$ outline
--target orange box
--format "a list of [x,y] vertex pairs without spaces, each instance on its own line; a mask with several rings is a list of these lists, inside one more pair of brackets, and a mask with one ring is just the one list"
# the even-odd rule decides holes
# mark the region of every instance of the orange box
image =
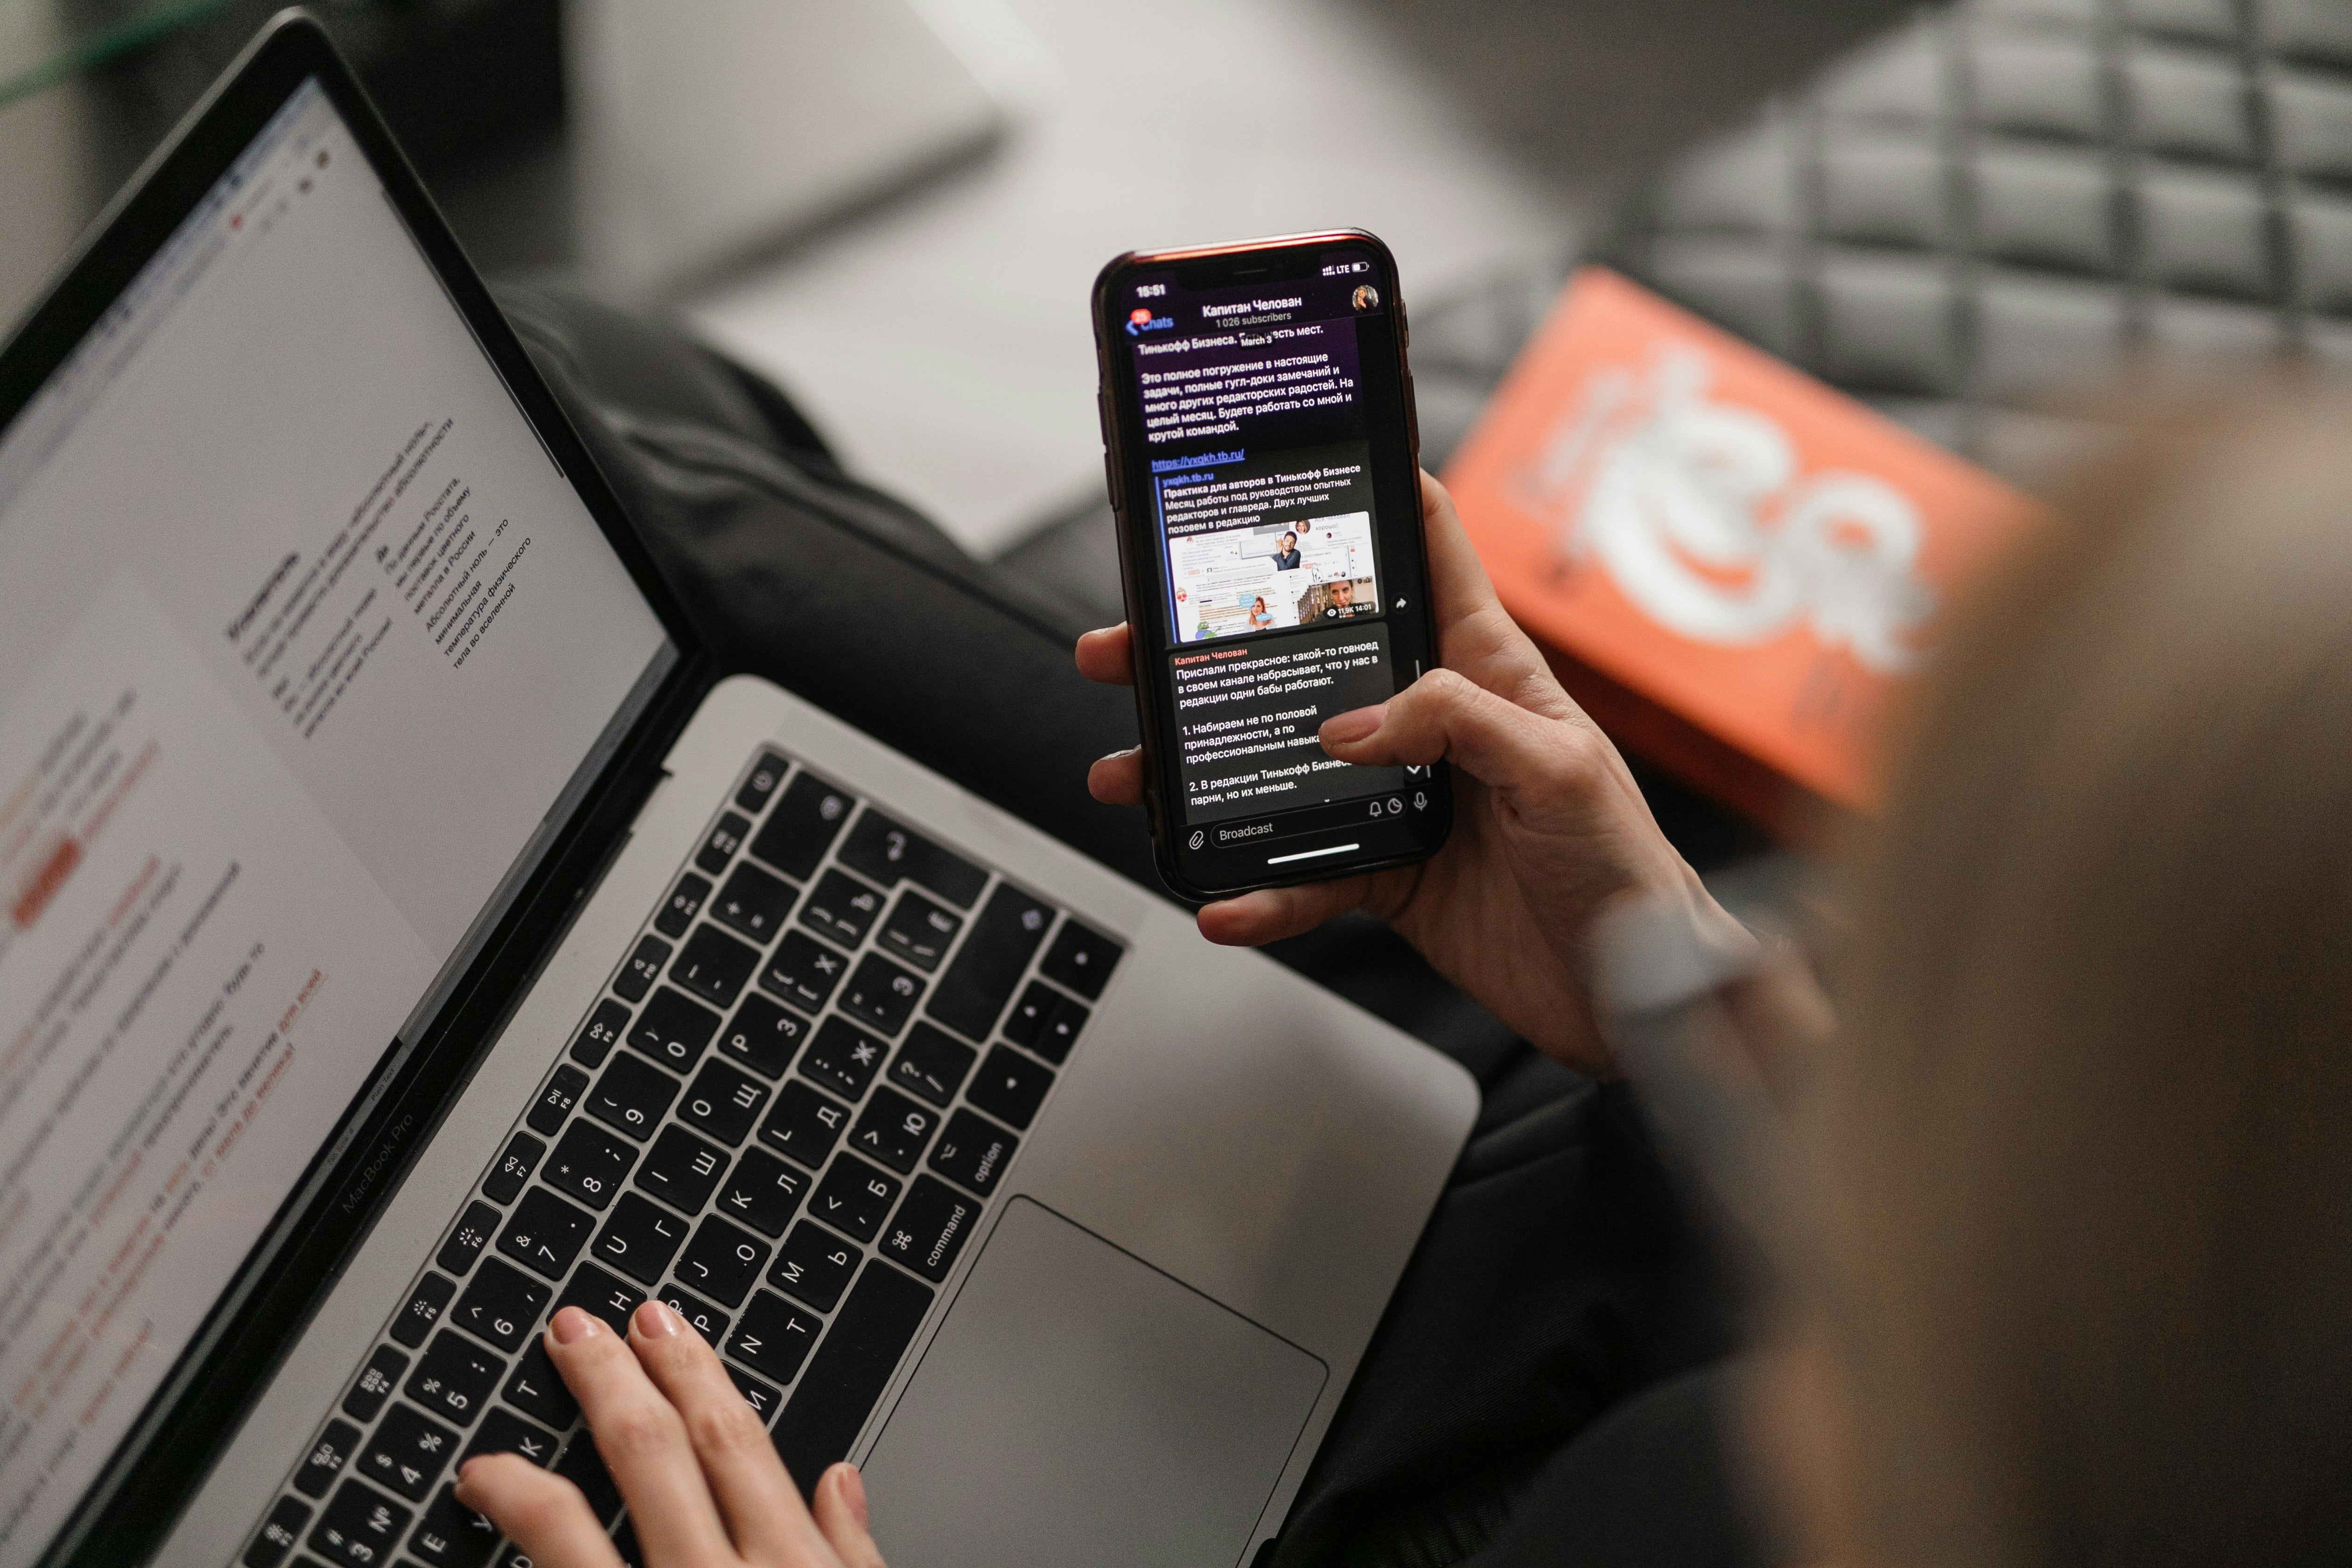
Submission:
[[1891,700],[1920,669],[1954,592],[2035,520],[2039,509],[2021,493],[1881,416],[1604,268],[1589,266],[1576,274],[1443,476],[1507,607],[1549,655],[1571,692],[1619,742],[1781,833],[1801,833],[1819,802],[1865,811],[1878,800],[1878,735]]

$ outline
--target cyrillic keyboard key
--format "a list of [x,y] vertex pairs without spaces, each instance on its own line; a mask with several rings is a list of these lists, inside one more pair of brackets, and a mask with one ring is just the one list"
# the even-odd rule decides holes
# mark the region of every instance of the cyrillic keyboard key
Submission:
[[846,1153],[837,1158],[812,1197],[810,1214],[860,1241],[871,1241],[902,1188],[900,1181]]
[[331,1421],[294,1476],[295,1489],[312,1499],[321,1498],[357,1452],[361,1438],[360,1428],[346,1421]]
[[1041,982],[1033,981],[1023,992],[1019,1001],[1003,1021],[1001,1030],[1003,1037],[1025,1047],[1034,1045],[1064,998],[1061,993]]
[[813,1014],[822,1009],[847,968],[847,960],[804,932],[796,931],[787,933],[759,976],[758,985],[779,998]]
[[310,1516],[310,1508],[296,1498],[287,1497],[279,1500],[241,1559],[247,1568],[278,1568],[299,1540],[300,1531]]
[[756,993],[744,1000],[719,1037],[720,1048],[772,1080],[780,1078],[807,1037],[812,1026],[808,1019]]
[[342,1404],[343,1412],[362,1426],[373,1421],[391,1395],[408,1365],[410,1357],[391,1346],[380,1346],[373,1352]]
[[731,1005],[760,963],[760,951],[710,923],[698,927],[682,948],[669,973],[673,980],[694,994],[720,1007]]
[[854,1101],[861,1097],[875,1077],[888,1052],[886,1046],[837,1015],[824,1021],[799,1064],[799,1073]]
[[964,920],[911,888],[902,890],[877,939],[877,944],[927,973],[936,972]]
[[361,1453],[356,1470],[413,1502],[423,1502],[456,1451],[457,1434],[404,1404],[395,1404]]
[[497,1231],[502,1217],[497,1208],[479,1201],[470,1203],[436,1256],[436,1264],[446,1272],[462,1278]]
[[724,873],[729,863],[743,845],[744,839],[751,830],[751,822],[740,814],[730,811],[723,813],[719,822],[710,830],[696,857],[696,865],[706,873],[715,878]]
[[979,1202],[929,1175],[918,1176],[906,1199],[882,1234],[880,1252],[936,1283],[943,1281],[975,1225],[980,1212]]
[[441,1330],[402,1388],[404,1394],[429,1413],[460,1427],[470,1425],[484,1408],[505,1369],[502,1360],[453,1331]]
[[704,1063],[678,1105],[680,1118],[731,1146],[740,1145],[756,1122],[773,1091],[765,1084],[715,1058]]
[[723,1152],[685,1130],[673,1126],[663,1129],[636,1174],[635,1184],[689,1215],[698,1213],[727,1170],[728,1157]]
[[801,1170],[756,1148],[743,1155],[719,1196],[718,1211],[751,1226],[772,1239],[780,1236],[807,1190],[812,1178]]
[[634,1140],[643,1142],[660,1121],[680,1087],[677,1079],[635,1055],[616,1056],[586,1098],[588,1114]]
[[818,1319],[797,1309],[775,1294],[763,1290],[757,1292],[741,1315],[727,1350],[727,1355],[779,1384],[788,1384],[798,1372],[824,1326]]
[[643,1292],[593,1263],[583,1263],[554,1304],[553,1312],[575,1306],[602,1321],[625,1340],[630,1317],[646,1299]]
[[852,1130],[850,1147],[903,1174],[911,1173],[940,1121],[939,1113],[886,1087],[877,1090]]
[[658,1281],[688,1233],[688,1223],[634,1193],[623,1195],[591,1249],[593,1256],[649,1287]]
[[922,1321],[933,1296],[930,1288],[888,1264],[869,1260],[774,1427],[775,1447],[805,1498],[827,1466],[845,1458]]
[[778,1389],[753,1376],[730,1363],[721,1363],[728,1374],[749,1406],[764,1425],[772,1422],[782,1400]]
[[588,1074],[574,1067],[559,1066],[527,1117],[528,1126],[543,1136],[551,1137],[559,1131],[590,1082]]
[[388,1331],[391,1339],[413,1350],[422,1344],[456,1292],[455,1283],[445,1276],[428,1271],[417,1283],[401,1311],[395,1316]]
[[619,1040],[628,1023],[631,1012],[627,1005],[610,997],[600,1002],[569,1051],[572,1058],[591,1070],[602,1064],[614,1044]]
[[887,1079],[895,1086],[944,1109],[950,1102],[979,1053],[930,1024],[919,1022],[909,1033],[890,1067]]
[[877,953],[868,953],[858,964],[842,994],[839,1008],[888,1037],[894,1037],[901,1030],[927,984],[906,968]]
[[666,1285],[656,1293],[657,1298],[716,1349],[726,1333],[730,1321],[729,1316],[709,1303],[674,1285]]
[[549,1185],[597,1211],[606,1207],[635,1163],[636,1152],[632,1145],[586,1121],[573,1121],[557,1142],[541,1175]]
[[682,938],[708,900],[713,884],[707,878],[689,872],[683,876],[654,922],[656,930],[672,940]]
[[1018,1146],[1018,1139],[968,1110],[958,1110],[950,1119],[929,1163],[931,1169],[943,1173],[983,1198],[990,1196]]
[[307,1546],[334,1568],[379,1568],[389,1560],[414,1514],[412,1510],[387,1498],[357,1479],[344,1480],[308,1536]]
[[500,1393],[505,1402],[556,1431],[565,1429],[577,1415],[577,1407],[538,1337],[534,1336]]
[[856,799],[803,770],[784,789],[770,816],[752,841],[751,854],[800,882],[812,877],[856,804]]
[[1121,946],[1073,919],[1066,921],[1040,964],[1041,973],[1091,1001],[1097,999],[1124,951]]
[[450,1315],[450,1321],[503,1352],[512,1353],[521,1347],[553,1293],[551,1288],[533,1279],[498,1258],[488,1259]]
[[782,929],[798,894],[789,883],[747,861],[736,867],[710,907],[713,918],[763,948]]
[[850,1120],[847,1109],[834,1102],[797,1079],[784,1084],[778,1093],[774,1108],[759,1132],[763,1142],[812,1170],[821,1168]]
[[969,910],[987,884],[988,872],[870,808],[859,819],[842,846],[838,857],[842,864],[889,889],[903,878],[918,883],[960,909]]
[[1057,1066],[1066,1063],[1074,1044],[1090,1014],[1090,1009],[1073,998],[1063,997],[1058,1002],[1049,1020],[1031,1048],[1039,1056]]
[[1000,884],[975,919],[962,946],[933,990],[926,1009],[928,1016],[975,1041],[984,1041],[1005,1007],[1054,917],[1053,909],[1010,884]]
[[542,1468],[551,1466],[557,1456],[558,1442],[552,1436],[503,1408],[493,1408],[472,1440],[466,1445],[461,1458],[482,1453],[512,1453]]
[[642,1000],[658,976],[672,950],[671,944],[649,933],[642,938],[613,983],[612,989],[619,995],[633,1003]]
[[720,1015],[680,992],[666,986],[657,991],[628,1035],[630,1048],[682,1075],[690,1070],[719,1030]]
[[500,1533],[488,1520],[457,1502],[451,1488],[444,1486],[425,1510],[408,1542],[408,1554],[427,1568],[480,1568],[496,1546]]
[[573,1434],[554,1472],[575,1484],[580,1489],[601,1525],[607,1524],[621,1509],[621,1498],[594,1446],[593,1436],[584,1428]]
[[966,1093],[971,1104],[1015,1128],[1027,1129],[1053,1080],[1053,1071],[1004,1046],[992,1047]]
[[518,1196],[543,1154],[547,1146],[541,1140],[526,1132],[518,1132],[513,1136],[499,1161],[484,1183],[484,1193],[492,1202],[503,1205],[510,1203]]
[[757,759],[735,797],[736,807],[754,817],[763,809],[788,772],[788,763],[774,752],[763,752]]
[[534,1186],[517,1206],[497,1246],[499,1251],[550,1280],[561,1280],[595,1225],[593,1217],[544,1189]]
[[769,1271],[767,1282],[821,1311],[832,1311],[850,1280],[859,1256],[856,1249],[814,1224],[803,1221],[779,1250],[775,1264]]
[[884,895],[838,870],[828,870],[814,888],[800,911],[800,921],[845,947],[855,950],[883,910]]
[[715,1215],[704,1217],[674,1268],[678,1279],[693,1289],[731,1308],[739,1305],[766,1263],[771,1248],[751,1233]]

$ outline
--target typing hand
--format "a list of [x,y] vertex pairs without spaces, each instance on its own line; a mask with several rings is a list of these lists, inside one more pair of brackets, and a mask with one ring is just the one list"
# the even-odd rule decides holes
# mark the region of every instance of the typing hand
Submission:
[[[632,1568],[882,1568],[882,1558],[867,1532],[866,1498],[856,1469],[845,1463],[833,1465],[819,1480],[813,1519],[764,1431],[705,1342],[664,1304],[650,1301],[635,1312],[626,1342],[578,1307],[558,1312],[546,1336],[549,1353],[583,1412],[604,1460],[626,1505],[645,1561]],[[511,1454],[477,1456],[461,1468],[457,1500],[488,1518],[541,1568],[621,1568],[622,1560],[577,1486]]]
[[[1202,908],[1198,927],[1212,942],[1249,946],[1297,934],[1360,907],[1386,919],[1441,971],[1540,1049],[1586,1072],[1609,1071],[1584,982],[1583,938],[1594,916],[1611,899],[1633,890],[1661,890],[1688,901],[1697,920],[1731,925],[1658,828],[1618,751],[1558,684],[1541,655],[1500,605],[1449,498],[1434,479],[1423,475],[1423,516],[1442,665],[1387,702],[1328,719],[1318,737],[1328,754],[1355,763],[1389,765],[1452,762],[1455,771],[1455,826],[1443,851],[1417,866],[1245,895]],[[1077,666],[1090,679],[1124,685],[1132,682],[1129,628],[1123,624],[1079,638]],[[1141,798],[1141,755],[1131,750],[1097,760],[1089,773],[1090,793],[1108,804],[1133,804]]]

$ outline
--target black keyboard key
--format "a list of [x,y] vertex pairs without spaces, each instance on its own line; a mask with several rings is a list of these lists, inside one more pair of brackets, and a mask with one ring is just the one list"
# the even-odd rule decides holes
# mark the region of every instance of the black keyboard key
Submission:
[[847,1125],[850,1112],[802,1082],[793,1079],[779,1090],[774,1108],[760,1131],[761,1140],[812,1170],[821,1167]]
[[502,1398],[512,1406],[557,1431],[568,1427],[577,1415],[577,1405],[561,1378],[540,1339],[535,1335],[501,1391]]
[[1090,1015],[1090,1008],[1072,998],[1062,997],[1031,1048],[1039,1056],[1057,1066],[1065,1064],[1077,1037]]
[[781,1235],[813,1179],[803,1172],[756,1148],[742,1157],[720,1194],[718,1211],[750,1226],[772,1239]]
[[296,1489],[315,1500],[322,1496],[356,1453],[361,1440],[361,1429],[348,1422],[334,1420],[323,1430],[293,1479]]
[[665,986],[656,993],[627,1037],[632,1049],[681,1074],[690,1070],[719,1030],[719,1015],[677,990]]
[[482,1453],[512,1453],[542,1468],[550,1467],[557,1457],[558,1439],[504,1408],[493,1408],[464,1451],[461,1458]]
[[301,1530],[310,1518],[312,1510],[298,1499],[288,1497],[278,1500],[241,1560],[247,1568],[278,1568],[299,1540]]
[[881,912],[886,899],[883,894],[839,870],[828,870],[817,883],[800,910],[801,922],[848,948],[856,948]]
[[856,799],[803,770],[791,781],[751,845],[751,854],[800,882],[812,877],[856,804]]
[[820,1311],[832,1311],[850,1280],[859,1255],[856,1249],[816,1226],[805,1221],[796,1226],[779,1252],[766,1281]]
[[929,1161],[929,1167],[957,1182],[983,1198],[990,1196],[1018,1146],[1018,1139],[968,1110],[959,1110],[950,1119]]
[[728,1168],[728,1156],[721,1151],[687,1131],[674,1126],[663,1129],[637,1173],[635,1184],[689,1215],[698,1212]]
[[782,1384],[789,1383],[796,1375],[824,1328],[820,1320],[797,1309],[778,1296],[761,1289],[744,1310],[727,1346],[727,1355]]
[[863,1242],[872,1240],[902,1187],[900,1181],[845,1153],[838,1158],[813,1194],[810,1210],[812,1215]]
[[592,1435],[584,1428],[573,1435],[554,1471],[580,1489],[600,1525],[608,1523],[621,1509],[621,1497],[596,1449]]
[[533,1187],[520,1202],[498,1242],[499,1250],[550,1280],[561,1280],[594,1226],[594,1218],[541,1187]]
[[670,970],[672,979],[696,995],[721,1007],[731,1005],[760,963],[760,951],[713,925],[704,924],[688,939]]
[[814,1081],[853,1100],[861,1097],[875,1077],[888,1051],[887,1047],[845,1019],[835,1016],[824,1020],[799,1065],[799,1071]]
[[559,1312],[567,1307],[577,1307],[605,1322],[620,1337],[626,1338],[630,1317],[646,1298],[643,1293],[620,1279],[592,1263],[582,1264],[553,1307]]
[[405,1305],[394,1317],[388,1331],[392,1340],[413,1350],[423,1343],[455,1293],[455,1283],[445,1276],[428,1271],[417,1283]]
[[774,752],[763,752],[756,761],[735,798],[735,805],[745,813],[756,817],[766,805],[788,771],[788,763]]
[[903,879],[912,880],[960,909],[970,909],[988,882],[986,871],[869,807],[858,820],[841,847],[838,857],[842,864],[890,889]]
[[520,1194],[548,1147],[541,1140],[526,1132],[517,1132],[483,1185],[485,1195],[500,1205],[510,1204]]
[[887,1088],[877,1089],[850,1134],[850,1147],[903,1174],[911,1172],[940,1122],[940,1113]]
[[682,877],[654,922],[656,930],[674,940],[683,937],[709,899],[712,884],[708,879],[694,873],[688,873]]
[[498,1209],[478,1200],[468,1205],[436,1256],[436,1266],[453,1275],[463,1277],[497,1231],[502,1217]]
[[688,1223],[632,1193],[620,1198],[610,1219],[595,1239],[591,1255],[649,1287],[659,1280],[688,1233]]
[[608,998],[601,1001],[570,1049],[571,1058],[592,1070],[601,1065],[626,1027],[630,1017],[630,1009],[623,1003]]
[[551,1137],[559,1131],[589,1084],[589,1075],[573,1066],[559,1066],[528,1116],[527,1124],[542,1136]]
[[341,1405],[344,1413],[363,1425],[373,1421],[397,1385],[411,1359],[397,1349],[381,1345],[373,1352]]
[[784,937],[759,977],[760,988],[812,1014],[821,1010],[838,984],[847,966],[846,959],[803,931],[793,931]]
[[488,1519],[457,1502],[451,1488],[444,1486],[425,1510],[408,1542],[409,1555],[427,1568],[482,1568],[500,1538],[498,1529]]
[[677,1080],[635,1055],[616,1056],[586,1098],[588,1114],[634,1140],[643,1142],[661,1120],[678,1089]]
[[395,1404],[359,1457],[357,1472],[410,1500],[422,1503],[455,1454],[458,1439],[455,1432],[403,1404]]
[[715,1215],[704,1218],[677,1260],[674,1271],[680,1281],[731,1308],[739,1305],[766,1263],[771,1248],[755,1236]]
[[901,966],[877,953],[869,953],[861,961],[841,995],[840,1010],[856,1016],[887,1037],[895,1037],[904,1026],[925,988],[925,982]]
[[1003,1037],[1024,1047],[1033,1047],[1064,998],[1062,994],[1043,983],[1033,981],[1023,992],[1013,1009],[1004,1018],[1000,1030]]
[[881,1237],[880,1252],[936,1283],[943,1281],[980,1216],[979,1202],[929,1175],[919,1176]]
[[601,1211],[610,1203],[635,1162],[636,1152],[630,1144],[586,1121],[576,1121],[569,1126],[549,1157],[541,1179],[591,1208]]
[[671,943],[649,934],[643,937],[613,982],[612,990],[632,1003],[641,1001],[658,976],[672,950]]
[[966,1093],[969,1103],[1021,1131],[1028,1128],[1054,1078],[1052,1070],[1003,1046],[992,1047]]
[[934,1294],[927,1285],[887,1264],[869,1261],[774,1428],[776,1449],[805,1498],[825,1468],[845,1457],[921,1322]]
[[680,1118],[731,1146],[740,1145],[756,1123],[772,1092],[767,1085],[716,1058],[705,1062],[681,1100],[678,1111]]
[[709,832],[696,856],[696,866],[713,878],[723,874],[733,857],[740,849],[751,828],[751,822],[740,814],[730,811],[724,813]]
[[772,1080],[782,1076],[806,1038],[813,1026],[808,1019],[756,993],[745,999],[719,1037],[720,1048]]
[[[633,1521],[625,1516],[614,1528],[612,1533],[614,1550],[623,1568],[649,1568],[635,1531]],[[523,1563],[510,1565],[510,1568],[536,1568],[527,1559]]]
[[1000,884],[975,919],[962,946],[934,989],[926,1010],[929,1016],[975,1041],[987,1039],[1054,919],[1054,909],[1009,884]]
[[335,1568],[378,1568],[389,1561],[414,1515],[412,1510],[387,1498],[357,1479],[345,1479],[307,1538],[307,1546]]
[[748,1405],[764,1425],[772,1423],[782,1402],[780,1391],[760,1379],[754,1377],[730,1363],[721,1363]]
[[979,1055],[977,1051],[928,1023],[918,1023],[900,1047],[887,1078],[895,1086],[942,1108],[950,1103]]
[[520,1272],[498,1258],[487,1260],[450,1316],[451,1322],[509,1354],[520,1349],[552,1295],[551,1288]]
[[728,1330],[730,1319],[717,1308],[673,1284],[664,1286],[656,1293],[657,1298],[716,1349]]
[[964,920],[913,889],[903,889],[877,939],[877,944],[929,974],[938,970]]
[[404,1394],[427,1412],[460,1427],[469,1426],[485,1406],[505,1370],[503,1361],[450,1330],[440,1331],[403,1386]]
[[735,868],[711,907],[713,918],[763,948],[782,929],[798,894],[792,885],[747,861]]
[[1123,947],[1072,919],[1066,921],[1039,965],[1041,973],[1091,1001],[1097,999],[1123,952]]

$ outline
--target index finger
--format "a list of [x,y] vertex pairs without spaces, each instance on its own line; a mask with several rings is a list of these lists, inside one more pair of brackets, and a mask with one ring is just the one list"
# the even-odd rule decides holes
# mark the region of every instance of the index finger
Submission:
[[1117,626],[1083,633],[1076,645],[1076,661],[1080,671],[1087,679],[1105,684],[1133,685],[1131,637],[1129,624],[1123,621]]

